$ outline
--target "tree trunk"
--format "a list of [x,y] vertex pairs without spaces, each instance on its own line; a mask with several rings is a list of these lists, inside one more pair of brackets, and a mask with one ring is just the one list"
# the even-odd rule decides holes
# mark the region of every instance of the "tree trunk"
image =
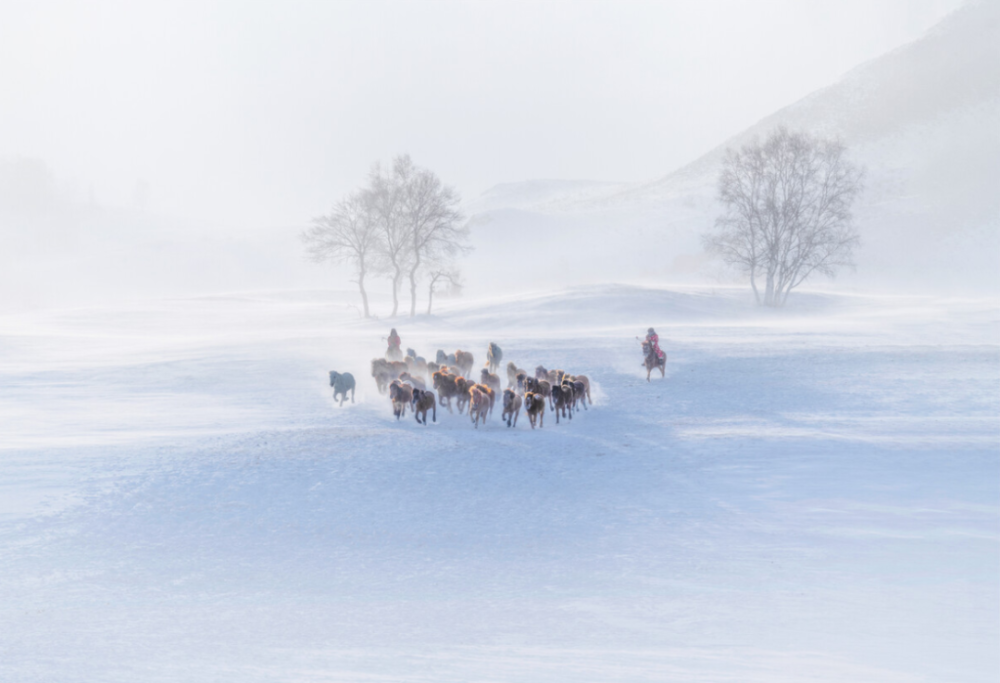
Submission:
[[433,295],[435,282],[432,280],[429,287],[429,289],[427,315],[431,315],[431,311]]
[[393,309],[390,317],[394,317],[397,315],[399,302],[398,298],[399,288],[402,276],[402,271],[396,266],[392,281],[393,299]]
[[417,286],[416,273],[420,265],[420,260],[418,255],[412,268],[409,273],[411,300],[411,307],[410,316],[415,317],[417,293]]
[[410,285],[411,303],[410,318],[415,317],[416,305],[416,280],[414,275],[411,271],[410,278]]
[[766,281],[765,298],[765,305],[772,307],[775,305],[774,273],[768,272]]
[[787,301],[788,294],[792,288],[791,282],[789,282],[784,291],[781,298],[780,306],[784,306]]
[[756,302],[758,306],[761,304],[761,300],[759,291],[755,281],[755,270],[751,269],[750,277],[751,281],[752,288],[755,295]]
[[358,282],[363,304],[363,312],[365,318],[370,318],[370,314],[368,300],[366,291],[364,287],[364,282],[365,272],[362,268],[359,273],[359,277]]

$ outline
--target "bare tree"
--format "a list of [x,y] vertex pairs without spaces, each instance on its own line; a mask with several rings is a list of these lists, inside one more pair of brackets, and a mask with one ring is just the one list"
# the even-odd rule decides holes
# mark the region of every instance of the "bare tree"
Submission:
[[411,317],[416,315],[418,273],[423,265],[434,266],[443,261],[448,261],[457,254],[467,252],[470,248],[465,244],[470,230],[463,224],[463,216],[457,209],[460,200],[456,192],[450,187],[443,185],[438,177],[431,171],[415,167],[408,156],[397,157],[394,165],[396,180],[400,183],[401,197],[401,212],[409,250],[409,276],[411,300]]
[[[852,222],[851,205],[863,187],[863,171],[848,161],[844,145],[838,141],[821,139],[779,127],[762,143],[754,141],[737,152],[728,149],[718,183],[718,195],[725,212],[717,219],[714,231],[702,236],[706,249],[719,255],[725,263],[748,275],[758,304],[776,307],[784,306],[790,291],[816,272],[832,277],[840,266],[853,266],[853,252],[860,241]],[[757,284],[760,277],[765,279],[763,301]]]
[[369,305],[364,283],[366,275],[377,265],[380,249],[380,232],[376,214],[366,192],[355,192],[339,202],[330,214],[313,219],[313,226],[300,235],[310,257],[315,262],[331,261],[351,263],[356,269],[358,285],[362,299],[364,317],[370,317]]
[[406,171],[405,166],[401,164],[401,158],[397,158],[391,171],[385,172],[377,162],[370,171],[368,187],[364,191],[373,210],[379,235],[379,250],[384,262],[384,268],[392,277],[393,305],[392,316],[397,315],[399,303],[399,291],[404,271],[408,266],[410,255],[408,236],[403,216],[404,183],[400,180]]
[[433,296],[438,285],[447,283],[450,287],[461,286],[462,282],[460,272],[457,267],[452,264],[439,264],[427,270],[429,284],[428,291],[428,303],[427,314],[430,315],[432,311]]
[[389,170],[376,163],[370,170],[366,186],[340,202],[331,214],[314,219],[312,228],[302,234],[311,258],[316,261],[351,261],[357,269],[365,317],[370,316],[364,283],[366,275],[371,273],[386,274],[391,278],[393,295],[392,317],[398,314],[400,288],[404,275],[409,275],[411,300],[411,317],[416,315],[417,286],[421,273],[432,270],[431,296],[435,282],[443,280],[457,281],[457,270],[453,264],[454,257],[471,249],[466,244],[469,232],[457,207],[460,199],[453,189],[443,185],[434,172],[416,167],[407,154],[395,158]]

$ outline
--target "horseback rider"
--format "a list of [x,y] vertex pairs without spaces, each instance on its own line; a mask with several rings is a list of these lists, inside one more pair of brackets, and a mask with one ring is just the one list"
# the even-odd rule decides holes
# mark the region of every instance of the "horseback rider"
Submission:
[[390,353],[394,348],[396,351],[400,351],[401,339],[398,334],[395,328],[392,328],[390,332],[389,336],[387,340]]
[[658,359],[662,360],[665,356],[664,352],[659,347],[658,342],[659,338],[654,329],[651,327],[647,330],[647,335],[645,341],[650,344]]
[[654,368],[658,369],[665,378],[666,355],[659,347],[659,338],[654,329],[649,327],[645,339],[636,338],[642,345],[643,352],[645,356],[644,361],[641,365],[645,367],[647,371],[647,382],[650,381],[650,374]]

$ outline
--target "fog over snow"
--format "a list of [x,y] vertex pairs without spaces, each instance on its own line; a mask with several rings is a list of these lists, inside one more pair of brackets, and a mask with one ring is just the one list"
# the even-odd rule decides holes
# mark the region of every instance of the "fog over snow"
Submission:
[[[637,3],[521,3],[296,3],[288,8],[266,3],[6,3],[0,29],[0,203],[5,239],[2,305],[19,307],[124,295],[340,284],[346,277],[303,265],[295,234],[363,180],[371,164],[405,152],[459,190],[470,213],[489,208],[523,209],[524,196],[509,196],[503,187],[534,179],[611,182],[609,187],[653,184],[791,103],[838,82],[851,68],[918,39],[960,4],[952,1],[891,2]],[[602,241],[622,226],[657,232],[655,248],[623,252],[615,270],[591,272],[590,281],[620,280],[624,271],[667,280],[699,264],[695,234],[715,219],[708,195],[692,215],[691,200],[640,202],[638,220],[627,210],[572,225],[575,241],[594,230]],[[958,55],[949,79],[982,84],[981,98],[996,96],[996,85],[975,72],[996,70],[993,52],[979,57]],[[478,231],[476,269],[498,252],[491,231]],[[888,109],[901,127],[915,118],[904,93]],[[516,240],[535,215],[500,225]],[[996,139],[988,114],[973,126],[954,124]],[[926,165],[935,150],[915,149],[915,165]],[[546,223],[531,234],[552,241],[555,230]],[[482,291],[493,289],[495,273],[483,273]],[[990,31],[991,23],[974,22],[961,30]],[[936,92],[938,81],[923,84],[911,73],[924,92]],[[688,221],[682,240],[675,234],[677,221]],[[657,253],[652,263],[635,253]],[[985,2],[975,12],[993,12]]]
[[[1000,2],[937,0],[770,2],[293,2],[4,2],[0,16],[0,681],[468,681],[582,683],[658,681],[985,683],[1000,680]],[[757,305],[748,283],[706,252],[701,238],[722,212],[716,186],[725,151],[765,137],[778,126],[841,139],[867,175],[853,214],[860,238],[855,268],[806,281],[778,308]],[[428,313],[426,269],[410,317],[407,280],[394,318],[389,280],[379,272],[366,280],[373,317],[365,319],[352,267],[308,262],[301,232],[366,180],[371,165],[405,154],[458,191],[472,251],[457,258],[463,286],[440,289]],[[491,341],[503,348],[498,380],[507,386],[507,368],[564,370],[589,385],[589,402],[558,418],[550,403],[536,429],[523,408],[514,427],[501,420],[502,399],[477,427],[453,400],[420,425],[408,409],[400,420],[374,379],[392,327],[423,358],[470,350],[477,379]],[[667,355],[663,375],[646,365],[638,340],[653,326]],[[329,371],[353,373],[357,388],[341,407],[332,399]]]

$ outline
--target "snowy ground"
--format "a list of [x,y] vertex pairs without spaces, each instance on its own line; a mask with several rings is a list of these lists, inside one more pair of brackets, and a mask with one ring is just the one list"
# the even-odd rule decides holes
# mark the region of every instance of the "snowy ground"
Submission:
[[[782,312],[755,310],[742,290],[658,290],[607,286],[507,300],[454,303],[437,316],[397,323],[405,345],[431,357],[436,348],[470,348],[480,363],[491,339],[522,366],[548,365],[590,375],[597,405],[568,424],[509,430],[497,418],[476,432],[466,417],[438,412],[438,424],[397,423],[366,371],[390,325],[361,322],[343,298],[327,293],[265,293],[3,317],[0,334],[0,681],[71,681],[995,681],[1000,675],[1000,319],[997,301],[800,295]],[[668,378],[646,384],[634,336],[655,325],[669,354]],[[335,408],[325,381],[329,369],[352,371],[359,380],[358,404]]]

